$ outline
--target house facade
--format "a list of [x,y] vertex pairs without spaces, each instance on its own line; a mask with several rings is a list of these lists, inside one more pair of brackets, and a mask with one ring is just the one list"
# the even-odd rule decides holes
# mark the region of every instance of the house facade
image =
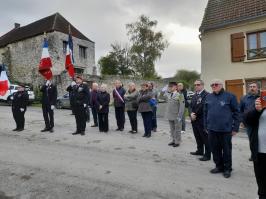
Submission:
[[52,70],[54,76],[54,80],[59,86],[67,81],[71,81],[67,74],[65,68],[65,58],[69,29],[70,29],[73,41],[74,61],[75,59],[74,67],[77,74],[82,74],[86,77],[90,75],[96,75],[95,58],[95,43],[89,39],[66,20],[63,16],[58,13],[52,15],[34,22],[21,28],[19,24],[16,24],[13,30],[0,37],[0,63],[5,64],[7,67],[9,77],[12,82],[26,83],[34,86],[40,84],[44,81],[42,76],[38,73],[39,63],[41,57],[43,41],[45,32],[48,40],[49,50],[53,65]]
[[261,89],[266,89],[266,1],[262,0],[209,0],[207,6],[203,20],[200,29],[201,49],[202,55],[201,72],[202,78],[205,82],[208,89],[212,79],[218,78],[224,81],[225,89],[233,93],[240,99],[242,95],[246,94],[247,87],[250,82],[256,82],[259,84]]

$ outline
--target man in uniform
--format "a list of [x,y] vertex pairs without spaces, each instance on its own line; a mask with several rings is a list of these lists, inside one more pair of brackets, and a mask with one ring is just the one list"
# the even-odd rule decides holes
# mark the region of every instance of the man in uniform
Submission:
[[76,135],[78,134],[85,135],[86,123],[87,118],[86,113],[86,111],[89,99],[89,93],[88,86],[83,83],[83,80],[81,76],[77,76],[76,80],[76,84],[73,88],[74,105],[74,109],[76,124],[76,132],[75,132],[71,135]]
[[42,130],[40,131],[43,132],[50,131],[51,133],[53,132],[54,124],[54,111],[56,103],[57,97],[57,87],[53,84],[52,84],[50,80],[47,80],[46,84],[42,86],[40,90],[42,93],[42,99],[41,99],[43,115],[45,122],[45,128]]
[[181,141],[182,118],[184,112],[185,106],[184,98],[182,94],[177,91],[177,83],[175,82],[170,82],[168,92],[164,93],[167,98],[167,104],[166,117],[169,121],[170,128],[170,132],[172,140],[173,141],[168,144],[170,146],[177,147],[180,145]]
[[190,117],[191,115],[191,121],[193,129],[193,131],[197,145],[197,149],[195,152],[191,152],[191,155],[201,155],[204,156],[198,160],[204,161],[206,161],[210,160],[211,155],[211,151],[209,146],[208,135],[204,128],[204,123],[203,110],[206,97],[209,93],[205,91],[204,86],[204,82],[201,80],[196,80],[194,84],[195,88],[195,93],[192,98],[191,103],[191,112]]
[[72,115],[74,115],[74,104],[73,106],[74,102],[73,94],[72,90],[73,92],[73,88],[76,84],[77,83],[73,80],[69,86],[68,85],[67,90],[69,93],[70,107],[71,107]]
[[91,103],[90,101],[91,106],[91,109],[93,117],[94,124],[90,127],[98,127],[98,123],[97,110],[97,102],[98,88],[98,84],[94,82],[92,85],[91,98]]
[[16,92],[11,96],[12,102],[12,111],[14,119],[16,123],[16,128],[12,131],[19,131],[19,132],[24,130],[25,121],[25,117],[24,117],[26,110],[29,98],[29,96],[23,85],[20,85],[17,92]]

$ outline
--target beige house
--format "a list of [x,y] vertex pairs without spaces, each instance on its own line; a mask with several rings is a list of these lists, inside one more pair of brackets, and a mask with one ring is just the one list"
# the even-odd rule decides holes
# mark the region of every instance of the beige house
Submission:
[[266,89],[266,0],[209,0],[207,6],[203,20],[200,29],[201,34],[200,37],[201,41],[202,59],[201,67],[202,77],[206,84],[206,88],[210,91],[210,81],[215,78],[218,78],[223,80],[225,84],[225,88],[237,95],[238,99],[244,94],[246,93],[246,87],[248,83],[254,81],[258,82],[262,89]]

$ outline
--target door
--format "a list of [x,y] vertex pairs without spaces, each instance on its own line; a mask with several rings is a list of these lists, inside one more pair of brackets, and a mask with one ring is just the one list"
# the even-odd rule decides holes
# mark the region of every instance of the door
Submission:
[[243,89],[244,83],[242,79],[237,79],[235,80],[227,80],[225,81],[226,87],[226,91],[233,93],[235,95],[236,95],[238,102],[240,102],[240,100],[243,95]]

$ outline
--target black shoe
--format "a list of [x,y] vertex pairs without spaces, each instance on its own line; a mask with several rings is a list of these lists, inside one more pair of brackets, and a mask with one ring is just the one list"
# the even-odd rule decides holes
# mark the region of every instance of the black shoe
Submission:
[[20,132],[24,130],[24,128],[19,128],[21,129],[17,129],[17,132]]
[[225,172],[224,170],[223,176],[226,178],[230,178],[231,176],[231,171],[226,170]]
[[117,128],[116,131],[120,131],[120,128]]
[[138,132],[133,130],[132,133],[132,134],[136,134]]
[[146,137],[148,136],[144,134],[142,137]]
[[215,174],[224,172],[223,171],[223,169],[220,169],[216,167],[217,168],[215,168],[211,170],[210,169],[210,173]]
[[174,144],[171,146],[175,147],[179,147],[181,145],[179,144]]
[[83,136],[85,135],[85,132],[81,132],[80,135]]
[[49,131],[51,132],[49,133],[53,133],[54,131],[52,127]]
[[19,129],[17,128],[16,128],[11,131],[17,131]]
[[118,130],[123,131],[124,131],[124,128],[121,128]]
[[157,128],[155,128],[154,127],[153,132],[157,132]]
[[205,156],[201,157],[203,158],[199,158],[200,161],[208,161],[212,158]]
[[46,132],[50,130],[49,128],[44,128],[44,129],[40,131],[42,132]]
[[94,125],[96,124],[92,125],[90,126],[92,127],[98,127],[98,125]]
[[146,138],[150,138],[151,136],[152,135],[147,135]]
[[132,134],[134,132],[131,130],[127,132],[130,133]]
[[73,133],[72,134],[72,135],[76,135],[81,134],[81,133],[77,131]]
[[167,145],[170,146],[172,146],[176,143],[172,142],[171,142]]
[[197,151],[195,152],[190,152],[191,155],[198,155],[200,156],[205,155],[201,152]]

